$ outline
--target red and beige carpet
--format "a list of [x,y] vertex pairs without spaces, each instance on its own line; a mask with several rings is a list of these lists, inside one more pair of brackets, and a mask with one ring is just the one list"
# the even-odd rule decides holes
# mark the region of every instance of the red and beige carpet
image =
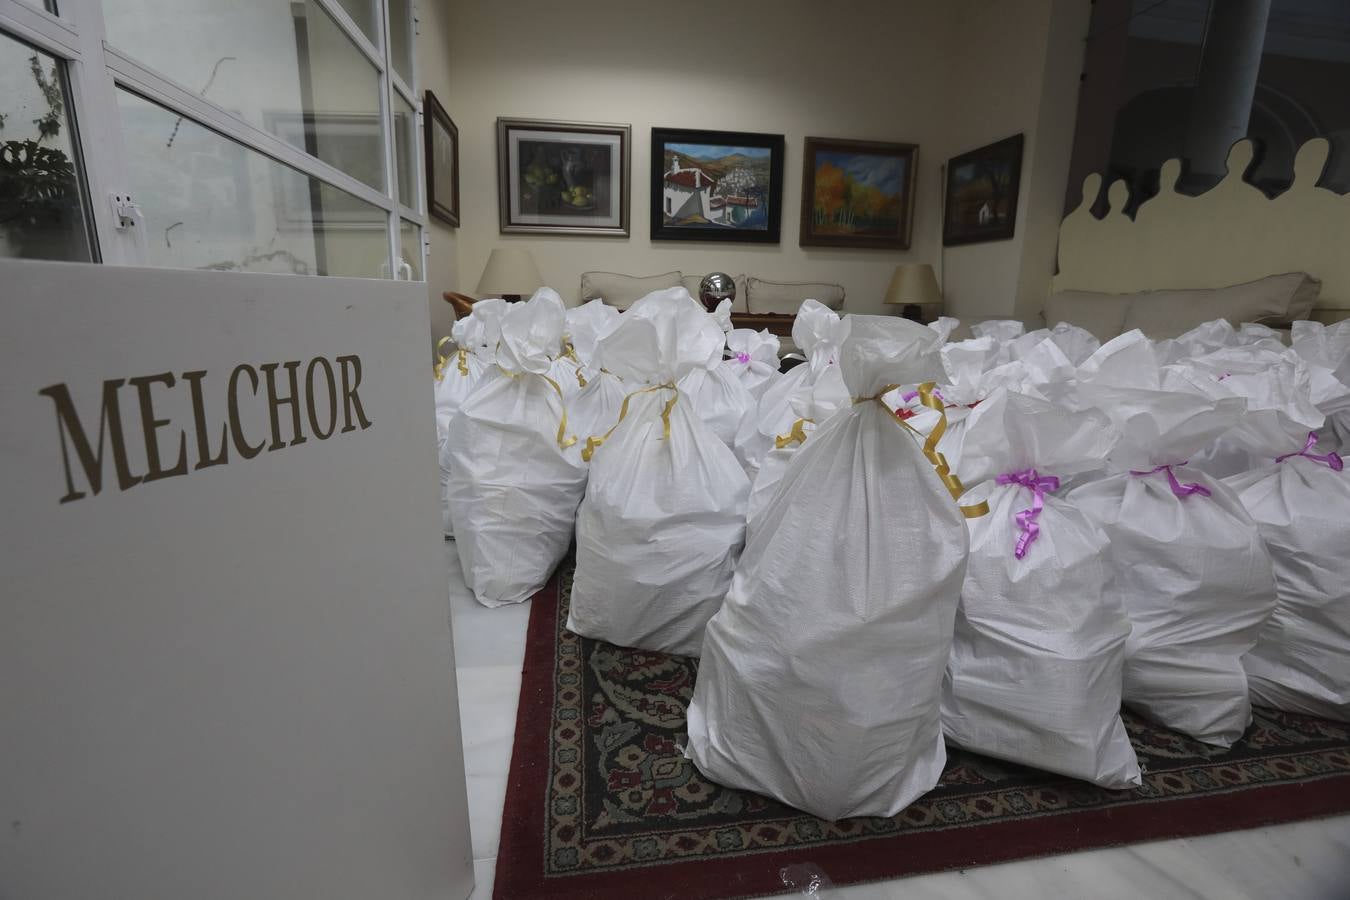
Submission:
[[621,648],[576,636],[564,628],[571,577],[570,561],[532,602],[516,733],[505,804],[494,896],[503,900],[542,898],[738,898],[782,892],[781,867],[813,863],[837,885],[1133,842],[1225,831],[1350,811],[1350,725],[1261,709],[1243,740],[1226,752],[1208,747],[1125,713],[1125,722],[1146,775],[1139,790],[1117,792],[952,749],[940,786],[896,816],[825,822],[761,796],[723,788],[703,778],[682,753],[686,711],[697,672],[697,660]]

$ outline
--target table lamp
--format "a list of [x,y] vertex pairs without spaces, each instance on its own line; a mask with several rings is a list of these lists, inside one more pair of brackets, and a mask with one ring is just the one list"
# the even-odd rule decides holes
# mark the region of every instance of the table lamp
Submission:
[[516,248],[498,248],[492,250],[477,287],[476,293],[480,298],[497,297],[508,300],[516,300],[532,295],[544,282],[528,250]]
[[933,321],[941,314],[943,301],[942,293],[931,265],[922,263],[902,263],[897,266],[891,279],[883,303],[902,305],[901,316],[924,324]]

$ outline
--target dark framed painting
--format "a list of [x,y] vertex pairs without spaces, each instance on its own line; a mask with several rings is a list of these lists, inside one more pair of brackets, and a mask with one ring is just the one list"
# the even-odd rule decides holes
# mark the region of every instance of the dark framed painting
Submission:
[[908,249],[911,241],[918,145],[908,144],[806,137],[804,151],[802,201],[799,244],[804,247],[849,247],[883,249]]
[[1013,238],[1018,204],[1024,136],[1019,134],[952,158],[947,165],[944,210],[943,245],[951,246]]
[[629,233],[631,127],[627,125],[507,118],[497,119],[500,232],[504,234],[545,232],[559,234],[627,237]]
[[651,144],[651,237],[655,240],[689,240],[776,243],[780,241],[784,140],[783,135],[679,129],[653,128]]
[[427,208],[429,214],[453,226],[460,225],[460,204],[458,130],[452,119],[431,91],[427,90],[424,97],[425,137],[425,153]]

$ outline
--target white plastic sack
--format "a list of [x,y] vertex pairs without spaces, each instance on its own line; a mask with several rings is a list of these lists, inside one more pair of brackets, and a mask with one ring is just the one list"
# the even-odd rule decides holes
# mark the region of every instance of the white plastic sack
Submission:
[[1350,722],[1350,551],[1350,476],[1339,457],[1312,448],[1262,468],[1226,480],[1256,522],[1272,556],[1278,599],[1274,613],[1243,660],[1254,703],[1304,714]]
[[705,424],[728,449],[732,449],[743,420],[752,415],[757,407],[756,400],[744,386],[735,373],[719,365],[710,369],[694,368],[677,383],[680,393],[686,397],[694,415]]
[[624,313],[621,324],[598,342],[599,364],[623,378],[630,395],[628,413],[591,457],[590,483],[577,515],[577,562],[568,626],[575,633],[623,646],[694,656],[699,654],[705,624],[721,604],[742,544],[749,483],[734,455],[696,415],[689,397],[673,387],[692,371],[716,367],[726,338],[712,318],[694,304],[672,302],[664,291],[640,299]]
[[1086,330],[1067,322],[1060,322],[1051,329],[1048,337],[1075,367],[1081,364],[1100,348],[1102,342]]
[[[939,718],[940,693],[967,551],[965,520],[910,432],[877,402],[860,402],[836,414],[806,442],[753,530],[723,607],[708,626],[694,697],[688,712],[688,756],[713,782],[768,795],[824,819],[893,815],[936,784],[946,759]],[[840,351],[839,365],[853,397],[875,398],[885,385],[933,380],[941,374],[935,331],[896,317],[849,316],[853,330]]]
[[564,339],[579,359],[589,379],[598,340],[615,327],[621,319],[621,311],[597,298],[586,303],[566,310]]
[[970,555],[943,693],[942,718],[947,739],[968,750],[1119,789],[1141,784],[1137,759],[1119,715],[1125,646],[1131,626],[1119,604],[1104,592],[1108,576],[1104,559],[1107,537],[1069,501],[1056,495],[1060,478],[1102,467],[1118,437],[1106,416],[1095,410],[1072,412],[1036,398],[999,389],[967,417],[963,478],[987,482],[970,493],[988,501],[990,513],[969,521]]
[[791,460],[810,435],[825,423],[838,411],[850,405],[851,401],[844,384],[833,379],[820,379],[812,384],[803,386],[789,400],[790,407],[797,418],[786,432],[775,437],[774,445],[764,457],[753,479],[747,513],[747,526],[751,525],[772,497]]
[[723,368],[735,376],[757,402],[769,385],[781,375],[779,371],[780,362],[779,355],[780,343],[778,337],[766,330],[756,331],[749,329],[734,329],[727,334],[727,347],[730,357],[721,364]]
[[1309,321],[1294,321],[1291,332],[1292,350],[1313,367],[1314,392],[1313,400],[1327,417],[1322,434],[1323,440],[1339,451],[1350,451],[1350,320],[1343,320],[1332,325]]
[[457,348],[448,355],[440,354],[435,370],[435,408],[438,417],[452,415],[460,406],[491,363],[484,361],[483,344],[486,339],[482,322],[469,316],[455,321],[450,338]]
[[954,317],[940,316],[932,322],[928,323],[928,327],[936,332],[942,342],[947,342],[952,334],[960,325],[960,320]]
[[566,409],[555,387],[545,378],[563,326],[564,310],[556,297],[542,296],[512,306],[503,321],[497,369],[480,383],[449,424],[446,442],[449,510],[465,580],[479,602],[492,607],[526,600],[543,586],[569,548],[577,507],[586,486],[586,469],[566,455],[561,445],[573,436],[569,430],[559,439]]
[[583,458],[583,452],[587,444],[587,439],[600,436],[617,422],[626,394],[622,381],[612,373],[596,368],[585,385],[568,404],[569,426],[579,440],[565,451],[572,460],[589,468],[589,461]]
[[1110,573],[1107,594],[1122,604],[1133,626],[1128,642],[1123,695],[1125,703],[1167,727],[1220,747],[1232,745],[1252,720],[1246,678],[1239,659],[1252,647],[1275,603],[1275,589],[1270,558],[1250,516],[1230,489],[1183,462],[1237,423],[1246,405],[1239,397],[1214,401],[1188,394],[1096,387],[1079,390],[1112,419],[1122,436],[1110,458],[1115,475],[1077,487],[1066,497],[1104,530],[1111,541],[1106,555]]
[[797,417],[793,413],[790,400],[802,388],[822,379],[831,380],[839,394],[848,395],[842,379],[834,363],[834,357],[848,333],[850,321],[817,301],[809,299],[801,304],[793,325],[793,342],[805,356],[806,362],[791,369],[765,389],[753,411],[742,420],[733,444],[737,457],[747,472],[754,476],[765,454],[772,448],[775,437],[789,430]]

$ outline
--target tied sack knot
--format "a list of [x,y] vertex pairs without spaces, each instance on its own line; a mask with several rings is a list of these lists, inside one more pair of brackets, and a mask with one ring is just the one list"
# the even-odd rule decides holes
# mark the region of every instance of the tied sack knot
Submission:
[[1298,456],[1304,457],[1314,461],[1323,463],[1333,470],[1339,472],[1343,470],[1344,466],[1342,457],[1334,451],[1322,455],[1310,453],[1316,445],[1318,439],[1315,431],[1310,431],[1302,449],[1298,451],[1282,455],[1276,458],[1277,463],[1282,462],[1290,458]]
[[1211,490],[1198,483],[1181,484],[1173,471],[1174,466],[1186,466],[1188,459],[1178,463],[1161,465],[1147,471],[1130,470],[1130,475],[1137,477],[1144,477],[1165,471],[1170,488],[1176,497],[1183,499],[1193,494],[1205,497],[1211,497]]
[[[951,472],[945,456],[936,449],[947,427],[946,416],[943,401],[935,395],[936,382],[926,382],[918,386],[917,395],[922,405],[938,412],[938,421],[925,439],[921,450],[955,501],[965,493],[964,486],[956,475]],[[902,385],[896,384],[884,385],[874,396],[852,398],[853,405],[875,401],[900,426],[921,437],[921,433],[888,407],[882,398]],[[977,518],[987,514],[990,508],[985,500],[969,506],[957,506],[966,518]]]
[[1054,476],[1042,476],[1033,468],[1006,473],[996,476],[997,485],[1017,484],[1033,491],[1032,506],[1015,514],[1015,520],[1021,530],[1015,546],[1014,557],[1019,560],[1024,558],[1029,547],[1039,536],[1040,528],[1037,520],[1044,507],[1044,494],[1060,489],[1060,480]]

